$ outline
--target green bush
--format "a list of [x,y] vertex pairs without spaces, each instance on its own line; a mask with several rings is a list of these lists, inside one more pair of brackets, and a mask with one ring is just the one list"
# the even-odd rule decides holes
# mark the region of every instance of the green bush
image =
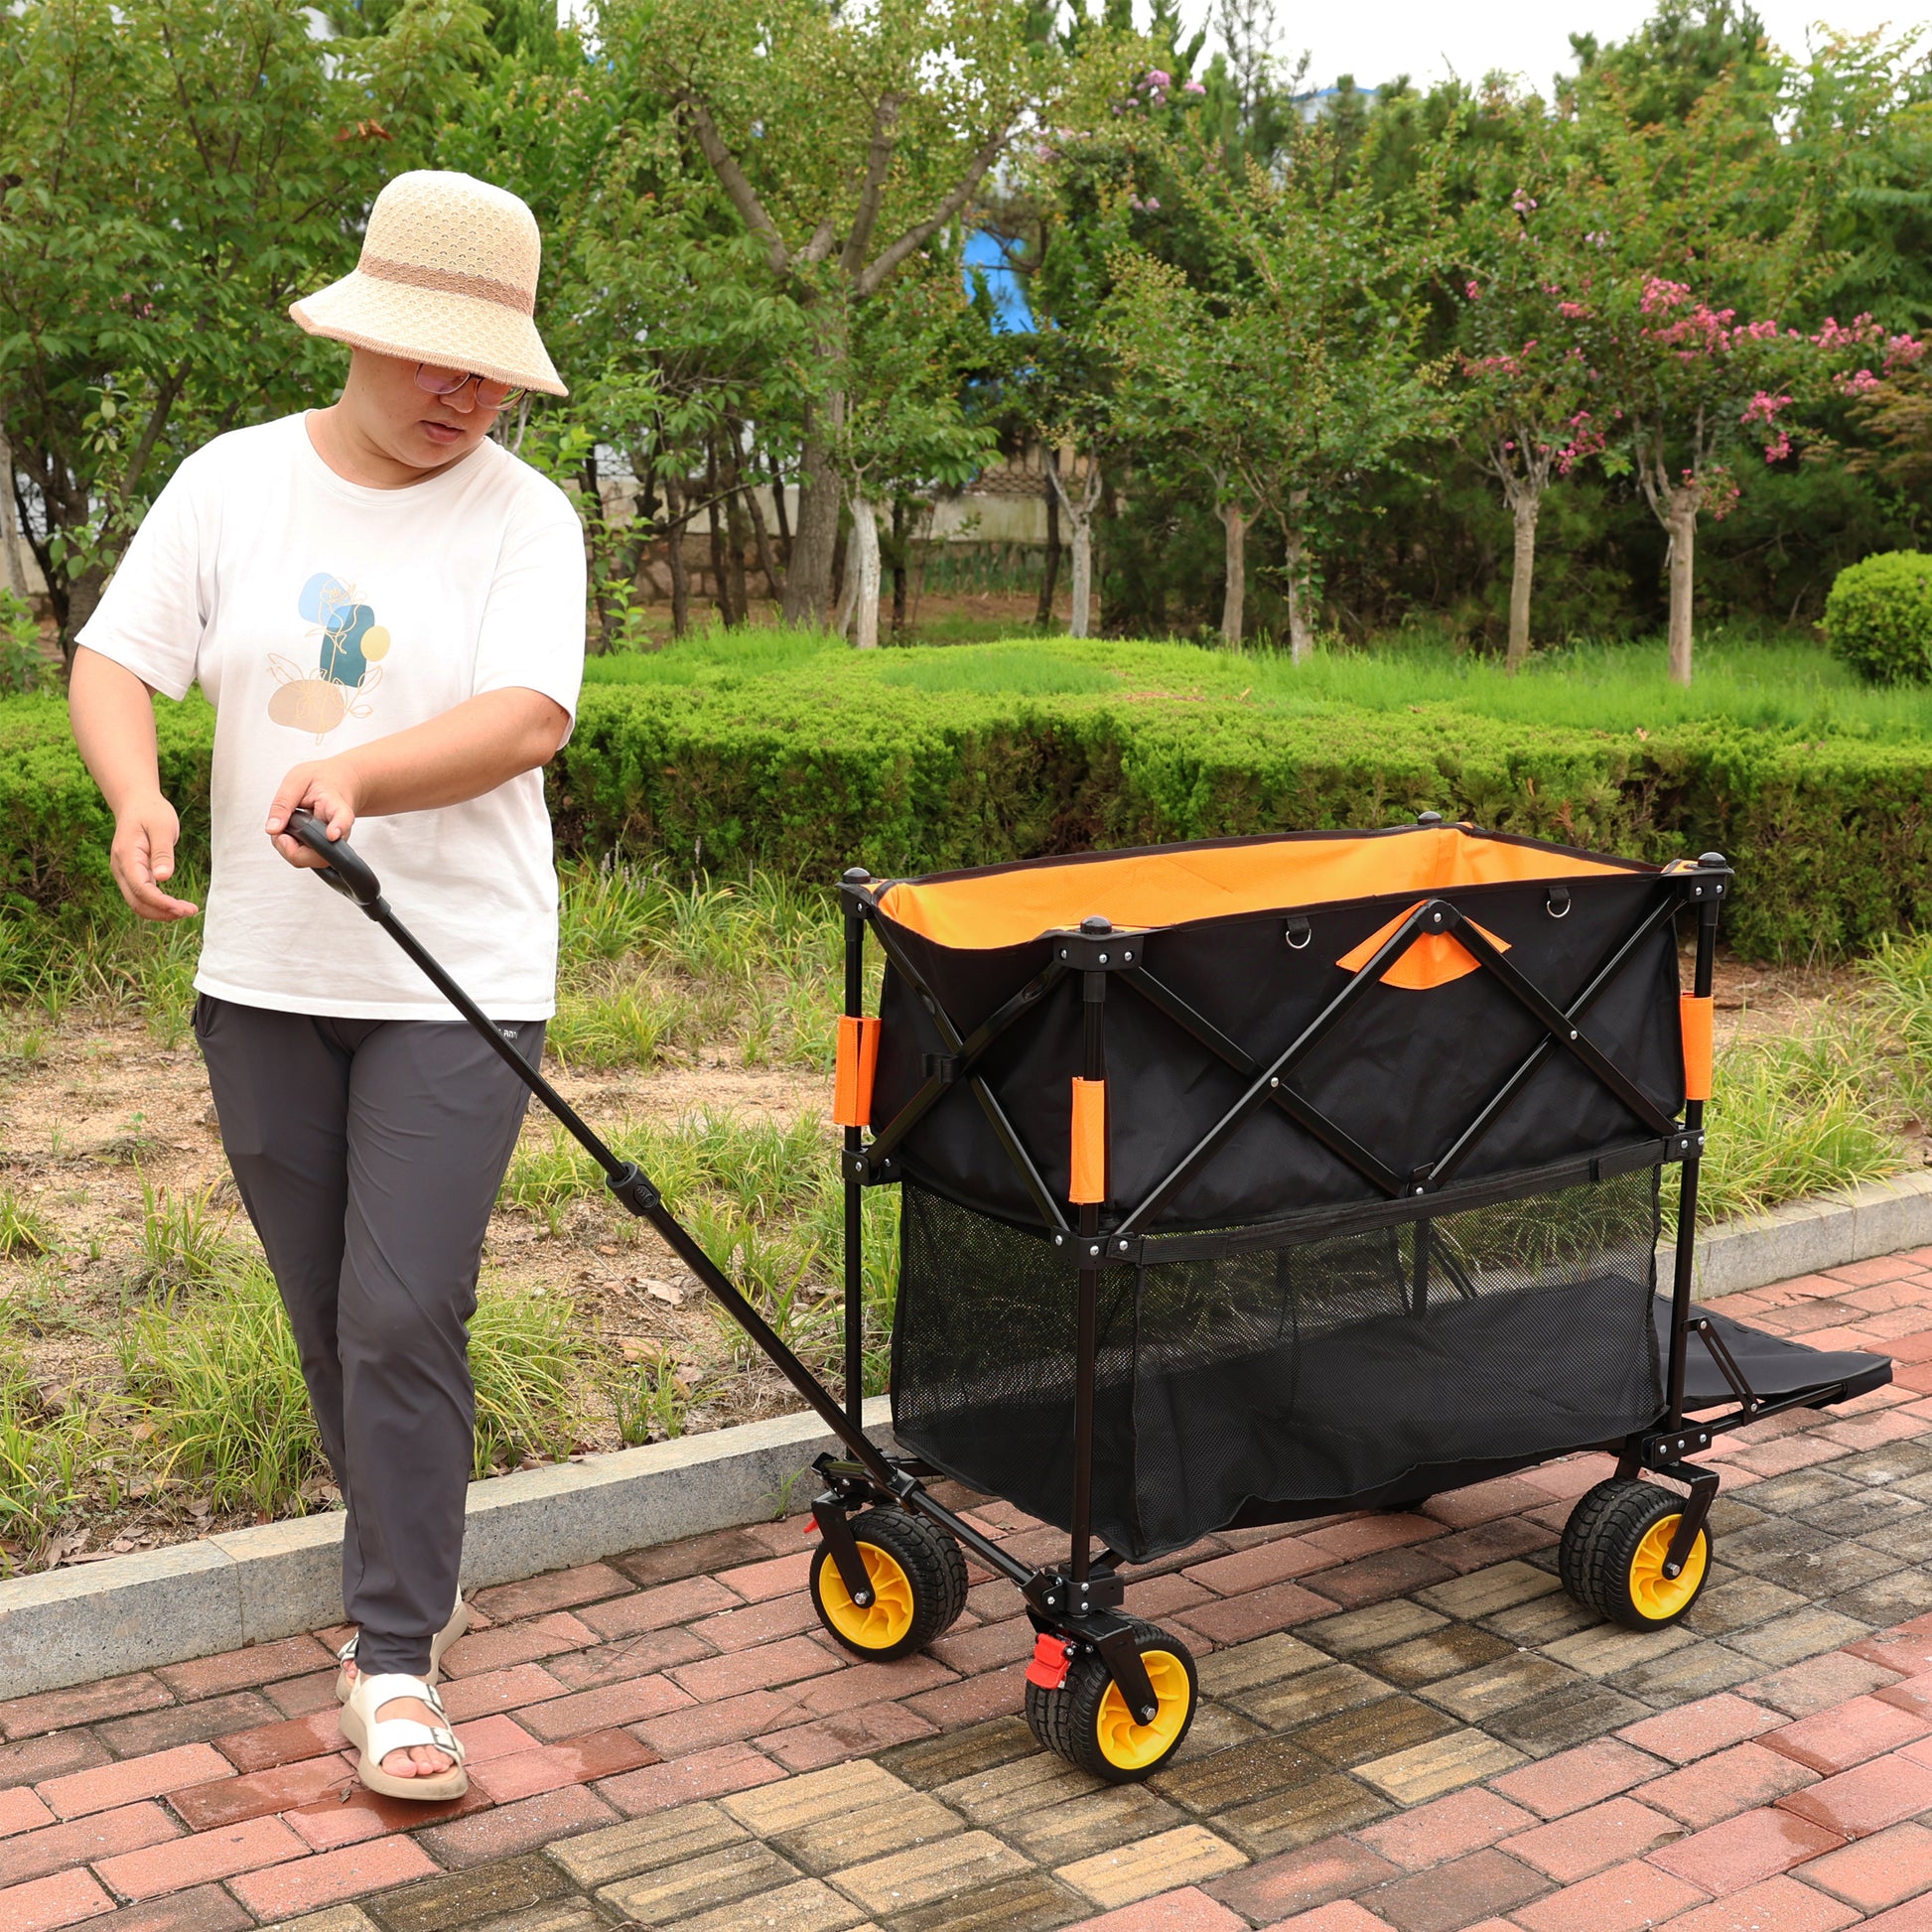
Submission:
[[39,690],[45,682],[48,665],[39,645],[39,624],[30,604],[9,589],[0,588],[0,692],[23,693]]
[[[680,888],[698,871],[743,876],[753,866],[815,884],[856,863],[886,876],[1101,847],[1290,829],[1386,826],[1428,807],[1486,826],[1663,862],[1713,848],[1729,854],[1741,875],[1726,936],[1747,957],[1802,957],[1869,950],[1885,934],[1932,927],[1932,749],[1921,732],[1863,736],[1798,724],[1745,725],[1658,710],[1654,726],[1590,728],[1485,713],[1440,696],[1372,709],[1271,660],[1179,645],[1058,639],[1027,644],[1025,689],[1007,689],[1015,645],[855,653],[800,636],[757,631],[624,662],[631,681],[588,684],[575,737],[550,772],[552,808],[564,852],[652,860]],[[0,968],[10,985],[31,982],[35,935],[118,914],[105,859],[111,827],[53,699],[0,700]],[[159,709],[164,783],[183,814],[185,867],[205,867],[210,711],[199,701]]]
[[1914,550],[1872,554],[1839,572],[1826,602],[1823,623],[1835,652],[1871,683],[1925,682],[1932,674],[1932,556]]

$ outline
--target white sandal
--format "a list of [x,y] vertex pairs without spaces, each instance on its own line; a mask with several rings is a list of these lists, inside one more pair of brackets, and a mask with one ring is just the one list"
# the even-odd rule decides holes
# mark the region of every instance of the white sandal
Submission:
[[[381,1795],[431,1803],[463,1797],[469,1790],[465,1748],[452,1731],[435,1688],[421,1679],[398,1674],[359,1676],[339,1720],[344,1733],[360,1753],[357,1771],[362,1785]],[[423,1746],[433,1747],[454,1759],[450,1770],[431,1776],[396,1776],[381,1769],[383,1760],[393,1752]],[[380,1719],[377,1714],[388,1704],[413,1698],[428,1706],[441,1722],[433,1726],[412,1719]]]
[[[472,1619],[470,1609],[460,1593],[449,1621],[431,1639],[431,1659],[425,1681],[434,1686],[441,1681],[441,1660],[446,1648],[466,1632]],[[354,1663],[359,1633],[351,1635],[336,1654],[339,1667],[335,1687],[336,1700],[340,1705],[347,1702],[356,1680],[348,1674],[348,1667]]]

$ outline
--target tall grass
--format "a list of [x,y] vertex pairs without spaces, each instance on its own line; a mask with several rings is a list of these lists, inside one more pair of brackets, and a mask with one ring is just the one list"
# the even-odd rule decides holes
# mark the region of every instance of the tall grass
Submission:
[[54,1529],[63,1515],[80,1499],[84,1473],[100,1452],[95,1416],[85,1403],[51,1408],[17,1356],[0,1353],[0,1537],[13,1544],[36,1544]]
[[562,870],[559,1003],[547,1042],[564,1065],[594,1068],[649,1065],[664,1057],[694,1056],[734,1040],[747,1062],[830,1068],[841,994],[842,924],[829,897],[763,873],[739,883],[681,882],[652,869],[606,861],[566,863]]
[[[818,1366],[829,1368],[841,1355],[843,1327],[843,1189],[837,1169],[837,1136],[820,1121],[701,1114],[674,1123],[626,1122],[612,1137],[614,1146],[644,1170],[707,1253],[738,1285],[789,1346]],[[617,1215],[596,1166],[560,1129],[522,1143],[513,1158],[502,1189],[501,1204],[544,1219],[560,1231],[573,1204],[601,1200]],[[868,1391],[884,1389],[897,1280],[897,1192],[871,1188],[865,1192],[864,1287]],[[735,1324],[719,1311],[719,1344],[741,1366],[754,1360],[754,1351]]]
[[[265,1516],[305,1513],[311,1484],[327,1472],[292,1334],[271,1277],[256,1266],[229,1269],[198,1296],[178,1293],[129,1314],[121,1339],[122,1368],[157,1474],[193,1484],[217,1511],[249,1509]],[[578,1432],[574,1390],[587,1348],[568,1299],[485,1292],[471,1324],[471,1365],[477,1391],[476,1475],[516,1467],[526,1457],[560,1457],[573,1449]]]

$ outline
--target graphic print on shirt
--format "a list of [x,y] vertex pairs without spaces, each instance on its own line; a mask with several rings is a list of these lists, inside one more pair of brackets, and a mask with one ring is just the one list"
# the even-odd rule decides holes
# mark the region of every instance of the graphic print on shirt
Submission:
[[390,631],[376,622],[372,606],[357,601],[353,590],[326,571],[309,577],[298,595],[298,614],[319,632],[318,667],[313,673],[278,653],[270,653],[269,665],[278,685],[269,700],[270,721],[292,729],[313,732],[319,743],[346,717],[367,717],[372,707],[358,700],[381,681],[380,661],[391,649]]

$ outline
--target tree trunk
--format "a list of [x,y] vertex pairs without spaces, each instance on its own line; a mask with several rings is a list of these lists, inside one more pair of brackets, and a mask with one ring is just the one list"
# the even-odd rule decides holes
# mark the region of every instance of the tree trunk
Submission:
[[772,479],[771,485],[774,514],[783,561],[788,572],[793,542],[785,496],[785,485],[782,474],[775,463],[765,465]]
[[1296,489],[1289,496],[1291,524],[1285,531],[1285,552],[1291,660],[1296,663],[1306,662],[1312,655],[1313,639],[1309,611],[1308,552],[1306,535],[1298,516],[1309,498],[1307,489]]
[[681,481],[667,477],[664,482],[668,551],[667,559],[671,590],[673,636],[682,638],[688,630],[690,588],[684,550],[684,542],[688,519],[685,509],[685,491]]
[[832,463],[832,440],[843,423],[846,403],[843,392],[826,393],[821,410],[812,411],[801,453],[799,476],[801,494],[797,528],[786,573],[783,617],[786,623],[810,626],[823,625],[832,595],[833,559],[839,533],[842,490]]
[[[755,486],[744,493],[751,521],[760,570],[765,579],[767,596],[775,601],[782,600],[783,573],[776,559],[762,509]],[[775,504],[782,508],[782,486],[775,482],[772,485]]]
[[596,636],[588,641],[587,648],[592,655],[609,651],[616,623],[613,616],[609,564],[610,534],[601,493],[601,474],[594,449],[584,459],[580,479],[584,498],[583,521],[586,531],[591,599],[598,621]]
[[1693,677],[1693,612],[1695,535],[1699,494],[1695,487],[1681,486],[1672,490],[1667,527],[1670,533],[1669,675],[1672,682],[1689,688]]
[[861,649],[877,648],[882,567],[877,511],[869,499],[856,490],[851,499],[852,525],[847,569],[853,585],[852,618],[854,644]]
[[1062,549],[1059,516],[1059,499],[1057,491],[1050,483],[1045,493],[1046,515],[1046,544],[1039,598],[1035,619],[1036,626],[1043,631],[1051,627]]
[[1512,506],[1514,525],[1514,550],[1510,598],[1508,637],[1505,669],[1511,675],[1518,671],[1530,653],[1530,621],[1537,525],[1540,512],[1540,492],[1526,488],[1516,494]]
[[1050,461],[1048,475],[1071,529],[1071,612],[1068,635],[1084,638],[1090,634],[1092,594],[1092,515],[1102,493],[1102,474],[1098,462],[1091,462],[1077,504],[1061,482],[1056,461]]
[[8,587],[24,601],[29,595],[17,516],[15,477],[12,447],[4,429],[0,426],[0,547],[4,547]]
[[1223,639],[1231,647],[1239,651],[1243,641],[1245,590],[1245,540],[1248,519],[1240,504],[1231,502],[1220,506],[1219,511],[1225,532],[1225,587],[1220,628]]
[[751,530],[744,503],[748,493],[743,481],[743,426],[728,419],[720,445],[722,480],[729,493],[725,505],[728,566],[731,580],[731,596],[738,623],[750,622],[750,596],[746,559]]
[[892,635],[896,642],[903,641],[906,629],[908,609],[908,576],[906,545],[907,528],[906,499],[902,493],[895,492],[892,514],[892,559],[893,597]]
[[732,591],[721,525],[720,502],[720,468],[716,441],[708,438],[706,446],[706,469],[705,480],[708,546],[714,586],[714,601],[723,624],[730,628],[735,622],[732,601]]

